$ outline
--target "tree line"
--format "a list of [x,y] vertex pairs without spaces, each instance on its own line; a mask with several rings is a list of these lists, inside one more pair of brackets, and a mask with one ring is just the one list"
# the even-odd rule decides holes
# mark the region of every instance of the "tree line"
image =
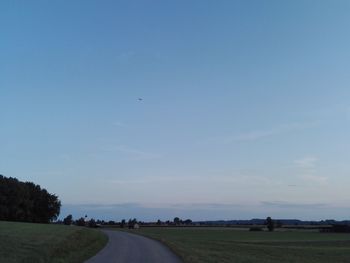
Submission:
[[32,182],[22,182],[15,178],[0,176],[0,220],[25,222],[40,223],[48,223],[54,220],[56,220],[60,212],[61,203],[57,196],[49,193],[46,189],[40,187]]
[[131,218],[127,221],[126,219],[122,219],[120,222],[111,220],[107,221],[101,220],[99,219],[95,220],[94,218],[88,219],[86,214],[85,217],[81,217],[77,219],[73,219],[73,216],[70,214],[62,220],[59,220],[55,223],[60,224],[70,225],[85,226],[91,227],[108,226],[118,226],[121,228],[135,228],[136,225],[141,226],[189,226],[193,225],[192,219],[183,220],[176,216],[173,221],[168,220],[163,222],[159,219],[155,222],[147,222],[139,221],[135,218],[131,219]]

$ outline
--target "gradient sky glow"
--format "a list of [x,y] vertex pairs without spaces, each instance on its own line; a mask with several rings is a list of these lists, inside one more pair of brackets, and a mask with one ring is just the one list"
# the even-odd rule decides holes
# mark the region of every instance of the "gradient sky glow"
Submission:
[[177,216],[195,219],[233,219],[271,216],[281,218],[324,219],[350,219],[350,29],[350,1],[186,1],[82,1],[0,1],[0,174],[34,182],[57,194],[63,202],[62,217],[72,210],[76,217],[88,213],[97,217],[118,219],[132,217],[145,220],[168,219]]

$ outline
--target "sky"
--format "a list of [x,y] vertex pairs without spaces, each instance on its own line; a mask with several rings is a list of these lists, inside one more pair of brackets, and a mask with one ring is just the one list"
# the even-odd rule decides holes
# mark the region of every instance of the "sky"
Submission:
[[135,217],[141,220],[171,219],[176,216],[200,220],[265,218],[340,219],[350,219],[350,102],[350,33],[350,1],[267,1],[221,1],[197,0],[127,1],[68,0],[64,1],[0,1],[0,174],[36,183],[58,196],[62,202],[62,218],[71,212],[75,218],[86,214],[97,218],[118,220]]

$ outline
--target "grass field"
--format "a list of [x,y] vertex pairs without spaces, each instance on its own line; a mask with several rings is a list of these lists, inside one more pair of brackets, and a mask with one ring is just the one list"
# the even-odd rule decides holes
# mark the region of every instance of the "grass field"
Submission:
[[166,243],[170,247],[188,263],[211,262],[256,263],[328,263],[350,262],[350,234],[321,233],[314,231],[250,232],[247,230],[237,230],[226,228],[142,228],[131,232],[148,236]]
[[72,226],[45,224],[18,223],[12,222],[0,222],[0,263],[24,262],[47,263],[51,262],[56,263],[60,262],[69,263],[78,262],[80,263],[97,253],[107,242],[107,238],[104,234],[97,230]]

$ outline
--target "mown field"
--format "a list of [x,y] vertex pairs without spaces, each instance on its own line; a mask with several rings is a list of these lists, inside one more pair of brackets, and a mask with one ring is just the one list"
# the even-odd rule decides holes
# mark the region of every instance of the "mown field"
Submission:
[[186,263],[226,262],[241,263],[328,263],[350,263],[350,234],[321,233],[314,231],[292,231],[260,232],[250,232],[247,230],[236,230],[228,228],[142,228],[138,230],[132,230],[133,233],[141,234],[161,241],[165,243],[181,256]]
[[14,222],[0,222],[0,263],[24,262],[29,263],[31,262],[36,263],[56,263],[60,262],[69,263],[80,263],[97,253],[107,242],[107,237],[98,230],[72,226],[45,224],[15,223]]

